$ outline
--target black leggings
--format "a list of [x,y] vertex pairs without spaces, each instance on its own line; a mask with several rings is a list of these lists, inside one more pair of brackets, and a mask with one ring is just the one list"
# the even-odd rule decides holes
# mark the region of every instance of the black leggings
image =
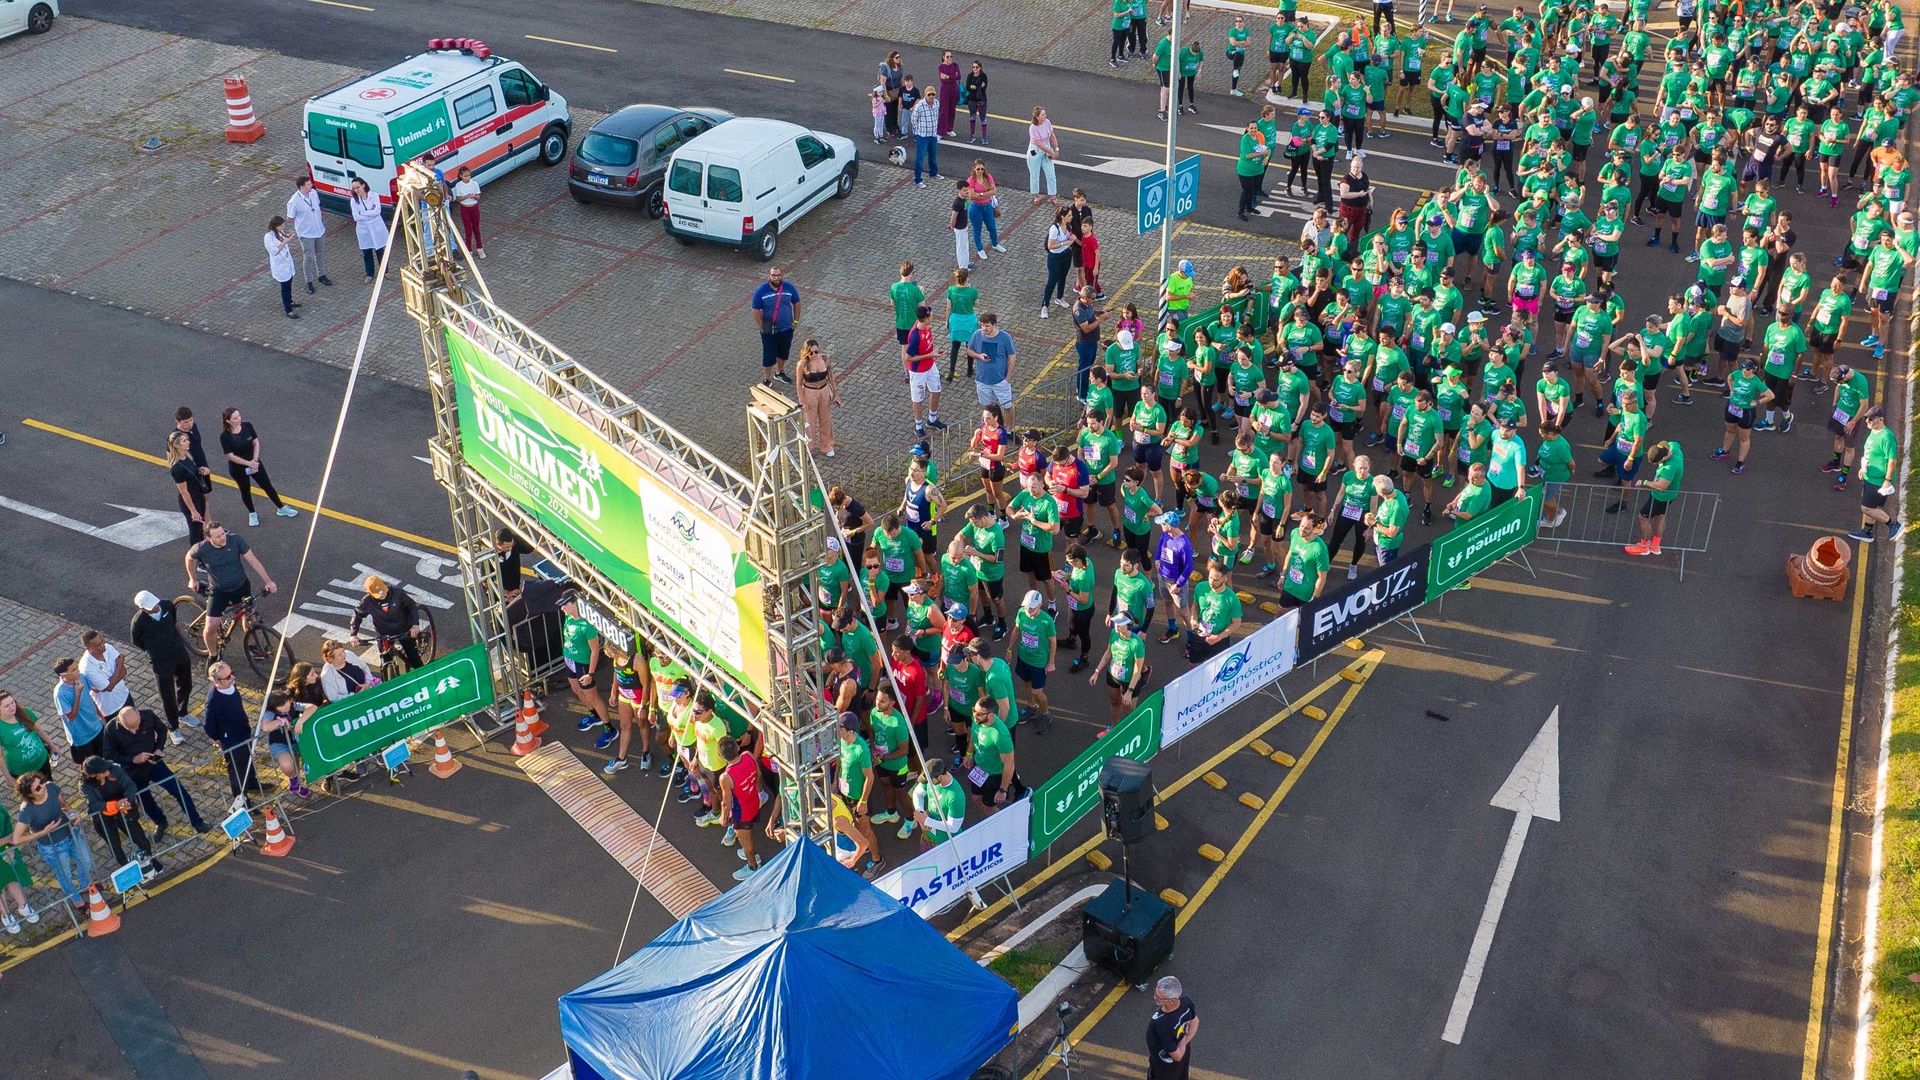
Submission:
[[1080,659],[1085,660],[1090,652],[1092,620],[1096,610],[1089,597],[1089,606],[1083,610],[1072,611],[1070,618],[1071,635],[1068,641],[1078,645]]
[[240,497],[249,514],[256,513],[252,492],[252,486],[255,482],[277,509],[284,506],[262,464],[250,476],[243,466],[228,462],[229,474],[239,489]]
[[1195,76],[1180,76],[1176,102],[1183,101],[1190,106],[1195,105]]
[[1807,163],[1811,152],[1788,152],[1781,158],[1778,183],[1784,183],[1790,166],[1795,170],[1797,186],[1804,186]]
[[1344,118],[1342,122],[1343,126],[1343,145],[1350,150],[1357,150],[1362,148],[1364,144],[1364,118]]
[[1142,56],[1148,54],[1148,34],[1146,17],[1132,19],[1130,28],[1133,44],[1133,51]]
[[1231,65],[1231,82],[1230,89],[1238,89],[1242,76],[1242,70],[1244,65],[1246,54],[1242,53],[1228,53],[1227,56]]
[[1201,418],[1204,429],[1211,433],[1216,432],[1216,419],[1214,410],[1215,388],[1210,379],[1204,383],[1198,380],[1189,380],[1192,384],[1191,397]]
[[1863,161],[1868,161],[1868,166],[1864,182],[1865,186],[1872,186],[1874,169],[1868,158],[1873,147],[1871,140],[1860,140],[1856,142],[1854,156],[1847,173],[1849,179],[1855,175]]
[[1503,172],[1507,176],[1510,188],[1517,189],[1518,181],[1512,149],[1502,150],[1495,148],[1489,152],[1492,164],[1488,176],[1495,191],[1501,189],[1501,177]]
[[[950,342],[950,354],[947,375],[948,380],[954,378],[964,343],[958,340]],[[974,361],[972,355],[967,355],[967,371],[970,378],[974,372]]]
[[[193,502],[191,512],[186,501],[176,496],[176,501],[180,512],[188,527],[190,544],[198,544],[204,537],[204,528],[203,523],[207,516],[206,496],[199,491],[192,492]],[[193,516],[196,511],[200,520],[196,521]]]
[[1396,33],[1394,8],[1392,3],[1381,4],[1377,2],[1373,9],[1372,32],[1376,37],[1380,34],[1380,30],[1383,17],[1390,32]]
[[152,857],[152,845],[138,818],[137,808],[134,812],[122,812],[109,815],[102,813],[95,815],[94,821],[97,832],[108,844],[117,864],[123,865],[128,861],[122,840],[130,835],[132,846],[143,855]]
[[1308,93],[1311,61],[1289,61],[1289,79],[1287,96],[1300,98],[1305,101]]
[[1110,62],[1124,59],[1131,39],[1130,27],[1125,27],[1112,30],[1112,38],[1110,46]]
[[1289,170],[1286,181],[1289,192],[1291,191],[1296,177],[1298,177],[1304,192],[1308,183],[1308,157],[1303,155],[1296,157],[1289,158]]
[[1351,565],[1357,565],[1363,555],[1367,530],[1362,520],[1347,517],[1335,508],[1331,539],[1328,546],[1330,565],[1332,557],[1337,555],[1346,536],[1351,532],[1353,541],[1352,547],[1353,551]]
[[1640,177],[1638,194],[1633,205],[1632,213],[1637,215],[1643,205],[1658,210],[1658,204],[1654,201],[1658,186],[1658,174],[1650,176],[1644,174]]
[[1319,191],[1313,198],[1325,204],[1329,211],[1335,209],[1332,180],[1334,160],[1330,157],[1325,159],[1316,159],[1313,163]]
[[1262,173],[1261,174],[1243,175],[1238,176],[1241,190],[1238,211],[1242,215],[1254,209],[1258,200],[1259,184],[1262,178]]
[[1430,101],[1432,112],[1431,139],[1437,139],[1441,138],[1441,128],[1444,111],[1442,105],[1441,98],[1437,95],[1430,93]]

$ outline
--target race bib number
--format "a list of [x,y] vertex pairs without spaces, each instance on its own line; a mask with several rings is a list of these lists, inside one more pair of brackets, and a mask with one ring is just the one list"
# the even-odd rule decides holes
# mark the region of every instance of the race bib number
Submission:
[[1851,423],[1852,417],[1843,409],[1837,408],[1833,411],[1832,420],[1837,423],[1844,425]]
[[1384,393],[1386,388],[1384,381],[1377,376],[1372,379],[1372,389],[1378,393]]
[[1531,299],[1535,294],[1535,287],[1530,284],[1520,284],[1516,286],[1516,292],[1520,297]]
[[1109,671],[1110,677],[1116,681],[1125,683],[1129,676],[1128,666],[1122,661],[1115,660],[1110,664]]
[[1470,463],[1470,448],[1463,439],[1458,447],[1457,458],[1461,463]]
[[1461,228],[1472,228],[1475,224],[1477,220],[1477,208],[1469,206],[1462,206],[1459,217]]
[[1742,406],[1730,405],[1727,408],[1728,415],[1737,420],[1745,417],[1746,413],[1746,409]]
[[1136,431],[1134,434],[1134,443],[1144,445],[1151,442],[1152,437],[1148,432],[1142,431]]
[[1786,362],[1786,358],[1783,350],[1772,350],[1768,352],[1767,364],[1777,366]]
[[890,573],[901,573],[905,571],[905,563],[903,558],[894,556],[887,556],[884,561],[885,569]]
[[1040,647],[1040,643],[1038,635],[1028,630],[1022,630],[1020,637],[1020,647],[1026,649],[1036,649]]
[[1297,565],[1293,565],[1288,568],[1287,575],[1289,583],[1296,584],[1304,584],[1304,569]]
[[982,767],[976,765],[968,772],[968,780],[977,787],[984,785],[990,776]]
[[1575,335],[1575,344],[1583,348],[1591,347],[1593,343],[1593,339],[1591,333],[1584,331],[1578,331]]
[[1362,507],[1349,503],[1343,503],[1342,510],[1342,516],[1347,519],[1358,520],[1362,518],[1364,512]]
[[1887,300],[1890,294],[1888,289],[1882,288],[1871,288],[1872,297],[1877,301],[1882,301]]

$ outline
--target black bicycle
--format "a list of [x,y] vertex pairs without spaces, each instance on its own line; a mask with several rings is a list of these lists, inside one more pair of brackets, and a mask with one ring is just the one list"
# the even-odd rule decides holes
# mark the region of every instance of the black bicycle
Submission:
[[[416,619],[406,636],[411,638],[422,664],[429,663],[437,657],[437,633],[431,609],[423,605],[415,605]],[[382,637],[377,638],[381,679],[390,680],[408,671],[404,650],[401,646],[402,637]]]
[[[274,659],[284,643],[280,632],[266,624],[258,611],[255,598],[249,595],[222,615],[217,645],[221,655],[238,630],[242,651],[248,667],[269,687],[275,684],[278,673],[274,668]],[[185,630],[186,644],[197,657],[208,657],[205,639],[209,585],[203,579],[194,593],[178,595],[174,600],[179,623]],[[283,659],[289,670],[294,660],[289,647]]]

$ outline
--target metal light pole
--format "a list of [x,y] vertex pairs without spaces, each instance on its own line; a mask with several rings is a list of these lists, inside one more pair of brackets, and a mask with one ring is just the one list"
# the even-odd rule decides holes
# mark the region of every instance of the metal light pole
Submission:
[[[1170,31],[1169,102],[1164,162],[1167,211],[1161,225],[1159,281],[1163,291],[1171,271],[1171,241],[1175,220],[1172,211],[1173,185],[1177,148],[1176,140],[1179,111],[1179,90],[1180,56],[1182,45],[1183,9],[1190,0],[1174,0]],[[1169,315],[1164,290],[1159,309],[1159,324],[1164,325]]]

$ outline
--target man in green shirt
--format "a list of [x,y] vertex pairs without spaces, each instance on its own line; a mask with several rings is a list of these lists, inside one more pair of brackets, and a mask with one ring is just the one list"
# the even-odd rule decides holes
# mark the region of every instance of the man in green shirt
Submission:
[[1656,469],[1653,477],[1636,481],[1633,486],[1649,489],[1649,496],[1639,511],[1639,543],[1624,548],[1628,555],[1661,555],[1660,537],[1669,506],[1679,493],[1684,472],[1684,458],[1679,442],[1667,440],[1655,444],[1646,454],[1646,461]]
[[1021,713],[1020,722],[1034,721],[1036,734],[1045,733],[1051,726],[1049,705],[1045,690],[1049,675],[1055,668],[1056,641],[1057,629],[1054,614],[1042,609],[1043,597],[1039,591],[1030,589],[1014,619],[1015,651],[1015,675],[1028,687],[1031,709]]
[[1901,284],[1913,257],[1897,248],[1895,235],[1891,230],[1880,232],[1874,246],[1870,248],[1865,259],[1866,290],[1871,321],[1871,332],[1861,343],[1871,348],[1876,359],[1884,358],[1885,348],[1882,337],[1888,317],[1897,303]]
[[1154,47],[1153,62],[1159,84],[1159,100],[1158,119],[1163,123],[1167,121],[1168,115],[1174,45],[1171,36],[1160,38]]
[[1833,370],[1835,407],[1827,426],[1833,437],[1833,457],[1820,467],[1823,472],[1839,474],[1834,484],[1835,490],[1845,490],[1857,449],[1864,435],[1866,426],[1862,418],[1870,391],[1867,375],[1840,364]]
[[596,687],[597,668],[602,654],[602,641],[599,631],[580,615],[578,600],[571,594],[566,594],[559,605],[563,618],[561,627],[563,660],[569,673],[568,684],[576,698],[587,711],[578,724],[578,731],[586,732],[597,724],[614,731],[605,703]]
[[1008,522],[1019,529],[1020,568],[1027,577],[1029,588],[1042,590],[1046,594],[1049,610],[1054,608],[1054,600],[1051,555],[1055,534],[1060,529],[1058,503],[1046,489],[1043,473],[1035,472],[1024,477],[1024,489],[1010,501],[1007,517]]
[[[921,829],[923,851],[944,843],[965,826],[966,791],[953,774],[944,758],[932,758],[927,763],[925,778],[912,791],[913,822]],[[1123,5],[1128,0],[1116,0]]]
[[871,827],[867,805],[867,797],[873,785],[874,773],[870,747],[861,734],[861,721],[854,712],[841,714],[838,731],[839,741],[835,792],[844,808],[851,814],[855,829],[860,833],[874,855],[876,865],[880,864],[877,841]]
[[914,280],[914,264],[906,260],[900,264],[899,279],[889,288],[889,297],[893,305],[897,342],[904,346],[916,321],[918,308],[925,303],[925,293]]
[[1763,370],[1774,398],[1756,429],[1769,430],[1775,426],[1775,405],[1780,406],[1779,430],[1783,433],[1790,431],[1794,418],[1791,410],[1793,377],[1801,356],[1809,347],[1803,331],[1791,321],[1790,313],[1779,309],[1775,322],[1767,327],[1762,336]]
[[1526,482],[1527,448],[1523,440],[1518,436],[1518,421],[1509,417],[1497,424],[1490,448],[1487,471],[1493,506],[1498,506],[1513,498],[1523,496]]
[[1862,453],[1862,526],[1848,536],[1863,543],[1874,542],[1874,525],[1885,522],[1889,540],[1900,533],[1900,524],[1887,506],[1895,491],[1893,470],[1899,454],[1898,444],[1893,432],[1887,427],[1883,408],[1877,405],[1867,409],[1863,415],[1868,431]]
[[1330,559],[1326,543],[1321,536],[1326,520],[1313,512],[1301,514],[1298,524],[1289,535],[1284,565],[1280,603],[1282,608],[1298,607],[1316,598],[1324,587],[1330,567]]
[[970,732],[970,752],[963,761],[974,795],[988,816],[1018,796],[1019,781],[1015,769],[1014,743],[1008,726],[995,714],[987,699],[981,698],[972,711],[973,723]]
[[1230,645],[1233,634],[1240,628],[1242,621],[1242,605],[1231,581],[1231,575],[1216,562],[1211,562],[1206,579],[1192,588],[1191,611],[1185,645],[1186,656],[1191,666],[1195,666],[1218,654]]

